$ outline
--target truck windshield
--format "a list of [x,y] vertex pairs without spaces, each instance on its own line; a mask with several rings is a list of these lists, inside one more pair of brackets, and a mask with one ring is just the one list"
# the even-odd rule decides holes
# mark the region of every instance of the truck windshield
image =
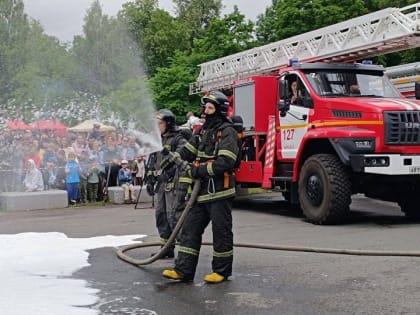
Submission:
[[307,79],[317,94],[322,97],[384,97],[397,98],[401,97],[391,82],[386,79],[383,75],[367,73],[324,71],[312,71],[305,73]]

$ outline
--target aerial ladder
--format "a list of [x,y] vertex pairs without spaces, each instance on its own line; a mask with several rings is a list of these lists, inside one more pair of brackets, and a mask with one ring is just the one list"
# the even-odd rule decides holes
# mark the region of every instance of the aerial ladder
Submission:
[[420,83],[420,62],[415,62],[413,63],[406,64],[390,67],[387,68],[385,73],[387,74],[391,81],[400,92],[403,95],[409,98],[415,98],[415,83],[418,82]]
[[200,64],[200,72],[196,82],[190,84],[190,94],[202,93],[214,89],[225,89],[231,87],[233,82],[253,75],[270,74],[283,67],[288,66],[291,59],[297,59],[301,62],[351,62],[379,55],[406,50],[420,46],[420,2],[401,8],[388,8],[313,31],[224,57]]

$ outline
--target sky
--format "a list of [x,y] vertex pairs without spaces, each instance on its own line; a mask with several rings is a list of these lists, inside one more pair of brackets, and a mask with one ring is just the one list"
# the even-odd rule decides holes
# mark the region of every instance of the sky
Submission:
[[[0,265],[1,275],[0,298],[0,311],[2,315],[20,315],[24,314],[37,315],[53,314],[58,315],[98,315],[99,311],[94,305],[100,305],[102,301],[98,297],[99,290],[90,287],[88,283],[81,279],[74,279],[70,277],[73,273],[82,268],[90,265],[88,262],[89,254],[87,250],[106,247],[115,247],[130,244],[146,235],[106,236],[87,238],[68,238],[64,233],[53,232],[49,233],[23,233],[12,235],[0,235]],[[157,314],[151,310],[148,314]]]
[[[83,19],[87,10],[94,0],[24,0],[26,13],[33,18],[41,22],[47,34],[58,37],[63,42],[72,42],[73,36],[82,32]],[[234,5],[236,4],[241,12],[249,19],[255,20],[258,15],[264,13],[267,6],[271,5],[272,0],[222,0],[225,7],[223,13],[228,13],[232,11]],[[100,0],[104,13],[110,16],[114,16],[128,0]],[[173,13],[174,6],[171,0],[159,0],[159,5],[168,12]]]

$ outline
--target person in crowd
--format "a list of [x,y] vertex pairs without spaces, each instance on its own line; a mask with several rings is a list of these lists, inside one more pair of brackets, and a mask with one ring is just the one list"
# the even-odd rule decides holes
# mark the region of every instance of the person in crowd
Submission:
[[193,178],[201,181],[201,189],[196,202],[186,218],[179,238],[180,246],[174,269],[167,269],[162,272],[164,277],[175,280],[190,281],[194,279],[201,246],[202,235],[210,222],[212,223],[213,247],[212,272],[204,277],[205,282],[212,283],[219,283],[227,279],[232,273],[233,250],[232,213],[232,201],[235,194],[235,184],[233,172],[236,164],[239,152],[238,135],[232,124],[227,117],[229,102],[225,94],[219,91],[212,91],[201,99],[206,120],[199,134],[195,134],[188,143],[176,151],[180,158],[189,162],[194,162],[191,166],[191,174]]
[[[176,166],[172,166],[162,171],[160,164],[163,158],[162,152],[157,152],[152,155],[148,171],[148,177],[146,189],[149,195],[157,194],[155,215],[156,217],[156,225],[160,236],[162,247],[166,244],[176,225],[177,221],[177,216],[176,212],[181,208],[177,204],[178,201],[186,198],[188,186],[192,183],[192,179],[181,175]],[[180,134],[180,128],[176,125],[175,116],[169,109],[162,109],[157,112],[156,116],[162,140],[163,147],[167,150],[174,151],[182,146],[186,143],[186,139]],[[164,258],[174,258],[175,254],[174,251],[175,245],[173,245]]]
[[195,125],[199,123],[199,118],[195,116],[193,112],[192,113],[191,111],[186,114],[187,121],[187,125],[192,131],[194,126]]
[[42,164],[41,158],[39,153],[39,149],[36,141],[27,146],[23,149],[27,152],[26,153],[24,156],[24,160],[26,161],[30,159],[34,161],[35,164],[38,169],[41,168]]
[[128,142],[129,146],[133,151],[135,157],[139,156],[140,152],[140,146],[136,141],[136,137],[133,135],[129,135],[128,138]]
[[83,136],[84,135],[79,134],[76,138],[72,145],[73,150],[76,155],[77,159],[78,158],[81,156],[82,152],[83,151],[87,149],[87,147],[85,139]]
[[92,138],[97,140],[100,141],[101,141],[102,137],[100,130],[100,124],[98,123],[94,123],[92,129],[89,133],[87,138],[90,139]]
[[80,178],[79,174],[80,170],[78,162],[76,160],[76,156],[74,152],[69,152],[67,162],[65,166],[66,180],[66,184],[68,196],[69,201],[71,205],[75,205],[78,199],[79,186],[80,182]]
[[201,114],[199,120],[196,124],[193,125],[192,129],[193,133],[199,132],[197,131],[204,125],[205,121],[205,115],[203,114]]
[[140,156],[142,157],[138,157],[135,161],[136,166],[135,181],[135,185],[143,185],[144,178],[145,174],[145,163],[146,157],[144,156]]
[[47,190],[56,188],[57,172],[56,163],[58,162],[49,161],[47,163],[46,161],[45,168],[43,173],[44,177],[43,175],[45,185],[45,189]]
[[56,147],[53,141],[48,141],[46,144],[46,148],[43,155],[42,163],[42,167],[44,167],[46,166],[48,162],[53,162],[51,163],[57,164],[58,160],[57,159],[56,151]]
[[[101,156],[101,161],[103,164],[103,168],[105,173],[108,180],[108,187],[112,187],[117,186],[118,173],[120,166],[121,155],[116,144],[116,139],[112,136],[108,136],[106,139],[105,147],[103,148]],[[109,176],[107,175],[109,171]]]
[[89,160],[89,154],[87,150],[82,150],[80,155],[78,159],[80,172],[79,170],[79,174],[80,179],[79,188],[79,198],[81,203],[85,203],[88,201],[87,190],[88,181],[89,167],[90,169]]
[[25,166],[26,166],[26,171],[24,181],[24,188],[26,192],[41,191],[45,190],[44,189],[44,185],[43,178],[41,171],[37,168],[35,163],[33,159],[28,159]]
[[89,158],[91,160],[93,160],[99,163],[101,163],[101,158],[100,143],[98,140],[94,139],[94,141],[90,144],[92,145],[88,148]]
[[132,176],[131,171],[128,167],[128,161],[126,160],[122,160],[121,163],[121,168],[119,169],[118,176],[119,185],[123,188],[124,196],[124,202],[125,204],[134,203],[136,202],[135,196],[134,187],[132,183]]
[[135,157],[135,153],[132,147],[130,147],[129,142],[129,140],[127,136],[124,136],[122,139],[121,144],[119,147],[120,155],[122,159],[127,160],[131,160],[133,161]]
[[87,194],[89,202],[96,202],[98,198],[99,178],[99,163],[91,156],[89,160],[89,170],[87,174]]
[[67,190],[66,182],[66,178],[65,167],[67,162],[66,155],[65,151],[61,149],[57,151],[57,161],[56,170],[57,168],[56,176],[56,180],[55,185],[57,189],[63,190]]

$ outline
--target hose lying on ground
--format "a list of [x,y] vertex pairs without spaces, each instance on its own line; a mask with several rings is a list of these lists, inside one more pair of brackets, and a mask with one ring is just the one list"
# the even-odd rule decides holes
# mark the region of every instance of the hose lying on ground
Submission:
[[[130,250],[154,246],[160,246],[161,242],[155,242],[139,243],[123,246],[117,250],[117,256],[121,259],[129,263],[137,266],[148,265],[163,257],[175,241],[188,213],[195,202],[200,190],[200,180],[195,180],[191,196],[177,224],[167,242],[155,255],[146,259],[136,259],[125,254],[124,253]],[[420,252],[416,251],[389,251],[367,250],[344,249],[324,248],[279,245],[269,244],[238,243],[234,243],[234,247],[287,251],[302,252],[309,252],[329,254],[354,255],[367,256],[395,256],[416,257],[420,257]],[[202,245],[214,245],[210,242],[203,242]]]

